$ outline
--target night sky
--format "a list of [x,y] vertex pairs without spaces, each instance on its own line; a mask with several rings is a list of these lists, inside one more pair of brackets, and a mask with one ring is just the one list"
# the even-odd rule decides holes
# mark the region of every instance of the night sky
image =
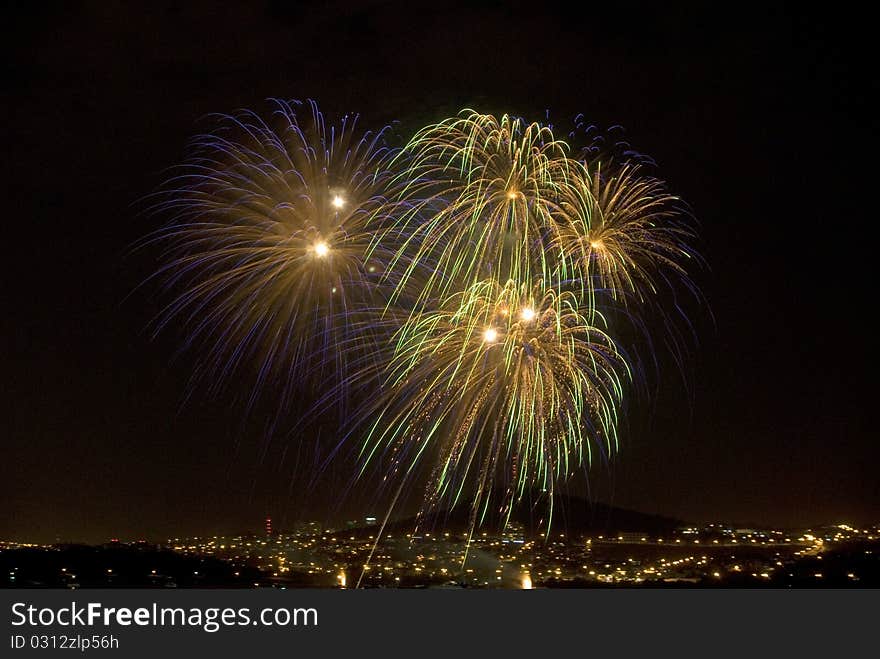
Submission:
[[868,179],[876,117],[866,117],[877,76],[867,72],[869,42],[858,16],[812,16],[785,9],[669,9],[662,3],[565,9],[546,2],[411,3],[369,2],[242,3],[237,9],[209,2],[145,3],[142,9],[101,2],[32,3],[4,10],[3,103],[4,259],[0,436],[0,539],[38,541],[152,538],[258,528],[265,513],[284,521],[382,512],[352,505],[337,511],[328,501],[350,468],[343,464],[312,489],[307,487],[312,437],[278,436],[267,444],[260,410],[246,418],[234,386],[216,398],[188,382],[198,352],[174,358],[184,337],[174,326],[154,340],[146,328],[165,300],[155,286],[138,287],[156,267],[156,253],[129,251],[157,222],[138,214],[138,201],[157,187],[207,113],[268,108],[266,97],[315,98],[327,114],[357,111],[373,127],[398,118],[404,130],[447,117],[464,107],[542,119],[547,113],[562,127],[579,111],[598,126],[623,125],[630,144],[657,160],[660,175],[689,203],[701,224],[701,249],[711,269],[697,275],[709,308],[692,310],[701,340],[689,361],[689,388],[664,375],[659,396],[635,406],[614,465],[594,468],[592,496],[615,505],[697,521],[725,520],[778,525],[880,521],[879,449],[867,415],[875,400],[873,336],[876,203]]

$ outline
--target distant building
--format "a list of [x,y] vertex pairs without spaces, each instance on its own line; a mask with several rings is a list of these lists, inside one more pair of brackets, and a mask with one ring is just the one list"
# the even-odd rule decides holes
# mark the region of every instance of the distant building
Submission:
[[629,543],[635,543],[643,541],[647,539],[646,535],[642,532],[622,532],[616,536],[619,541]]
[[505,529],[502,536],[503,542],[508,543],[523,544],[525,535],[524,532],[524,527],[521,523],[515,522],[510,522]]

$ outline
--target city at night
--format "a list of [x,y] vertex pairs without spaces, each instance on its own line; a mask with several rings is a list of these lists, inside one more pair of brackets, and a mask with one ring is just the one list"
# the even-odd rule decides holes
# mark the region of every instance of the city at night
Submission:
[[[880,450],[867,420],[874,386],[869,173],[876,119],[867,112],[875,83],[865,21],[851,13],[800,8],[499,2],[405,3],[393,1],[110,4],[89,0],[4,6],[4,185],[8,224],[0,527],[0,588],[12,605],[9,646],[17,653],[43,648],[112,649],[153,657],[165,641],[157,629],[139,649],[126,637],[122,609],[140,626],[165,626],[158,607],[185,596],[201,607],[271,598],[275,619],[238,613],[217,627],[247,625],[249,643],[274,647],[272,625],[300,637],[308,626],[369,624],[350,615],[360,597],[383,597],[371,615],[404,615],[416,595],[438,608],[452,590],[474,617],[488,597],[543,598],[539,615],[570,616],[573,599],[660,603],[671,618],[683,593],[757,614],[780,607],[740,597],[866,597],[880,586]],[[117,606],[85,617],[71,646],[53,631],[62,619],[51,598],[61,595]],[[214,633],[198,607],[174,623]],[[813,616],[821,599],[803,600],[790,616]],[[341,653],[356,637],[333,629]],[[825,609],[840,615],[851,606],[840,599]],[[743,623],[742,634],[780,631]],[[516,602],[497,600],[496,621]],[[424,616],[400,633],[427,629]]]

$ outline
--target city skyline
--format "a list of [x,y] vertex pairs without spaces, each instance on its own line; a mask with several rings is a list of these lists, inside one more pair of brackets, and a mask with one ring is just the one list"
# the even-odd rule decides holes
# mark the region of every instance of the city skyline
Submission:
[[267,519],[265,532],[169,538],[160,543],[111,541],[96,547],[61,545],[46,546],[0,542],[0,559],[7,587],[61,587],[71,589],[100,587],[365,588],[441,588],[504,589],[626,587],[776,588],[875,587],[880,583],[876,549],[880,536],[880,525],[859,528],[844,524],[793,530],[731,527],[723,524],[669,527],[663,530],[547,534],[536,537],[518,523],[510,523],[503,531],[429,530],[381,529],[373,517],[338,528],[326,528],[314,521],[299,524],[285,532],[274,531]]

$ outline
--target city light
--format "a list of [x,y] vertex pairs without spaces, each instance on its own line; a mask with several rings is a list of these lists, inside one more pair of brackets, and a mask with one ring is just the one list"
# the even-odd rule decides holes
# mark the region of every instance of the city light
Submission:
[[[361,529],[357,534],[322,528],[318,522],[301,523],[292,531],[274,529],[270,539],[261,531],[243,535],[167,539],[167,548],[179,554],[227,561],[235,571],[227,574],[260,585],[350,589],[348,575],[355,574],[361,587],[458,587],[534,589],[537,582],[544,588],[585,585],[598,582],[609,585],[626,585],[686,583],[742,587],[784,583],[840,586],[842,578],[850,585],[870,585],[870,577],[853,566],[844,570],[834,567],[837,543],[864,542],[869,534],[878,534],[880,526],[862,529],[822,528],[795,534],[803,540],[760,548],[749,541],[754,538],[784,537],[783,531],[720,530],[712,525],[674,529],[663,545],[643,532],[626,532],[604,537],[556,533],[548,544],[535,540],[521,523],[512,522],[502,532],[481,531],[471,536],[447,531],[440,533],[378,534],[371,528],[378,520],[363,516],[344,528]],[[184,574],[165,564],[159,569],[145,569],[143,575],[153,586],[171,582],[188,587],[192,580],[211,585],[212,572],[189,567]],[[52,577],[65,587],[76,588],[93,584],[75,582],[78,566],[65,562],[73,567],[54,568]],[[100,584],[123,585],[128,577],[124,565],[103,568]],[[23,573],[12,568],[4,578],[9,585],[20,585]],[[737,537],[750,554],[731,553],[731,541]],[[479,554],[497,560],[463,563],[465,556]],[[726,536],[720,546],[711,541],[720,532]],[[242,568],[260,571],[256,582]],[[0,542],[0,549],[26,546]],[[699,552],[694,551],[693,539],[700,539]],[[688,538],[688,543],[677,543],[680,534]]]

